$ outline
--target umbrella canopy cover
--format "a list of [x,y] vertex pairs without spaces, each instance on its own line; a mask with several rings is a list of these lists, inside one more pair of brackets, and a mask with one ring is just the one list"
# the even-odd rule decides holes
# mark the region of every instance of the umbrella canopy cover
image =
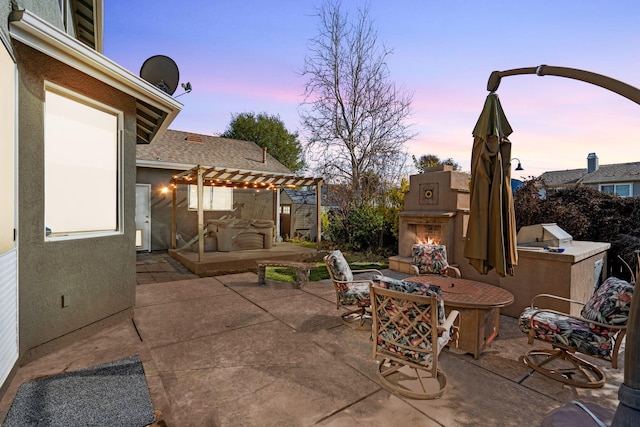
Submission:
[[516,231],[513,197],[511,187],[511,143],[507,137],[513,132],[505,116],[497,94],[492,93],[487,96],[483,110],[473,131],[474,141],[472,150],[470,192],[470,212],[464,250],[464,255],[472,266],[481,274],[486,274],[494,268],[499,276],[514,275],[513,267],[517,264]]

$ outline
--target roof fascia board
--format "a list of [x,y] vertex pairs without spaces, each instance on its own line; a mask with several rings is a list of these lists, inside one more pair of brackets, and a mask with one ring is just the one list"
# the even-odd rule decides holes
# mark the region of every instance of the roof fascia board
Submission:
[[195,165],[192,164],[174,163],[158,161],[144,160],[136,160],[136,166],[138,167],[151,168],[173,170],[189,170],[193,169]]
[[[206,174],[215,173],[233,174],[285,178],[298,178],[300,177],[292,173],[290,174],[285,174],[277,172],[260,171],[256,170],[234,169],[212,166],[199,165],[206,170]],[[179,169],[181,170],[196,169],[198,165],[190,164],[165,162],[163,161],[157,161],[141,159],[136,159],[136,166],[164,169]]]
[[167,113],[166,117],[156,134],[161,134],[169,125],[181,110],[183,106],[179,101],[112,61],[97,51],[93,50],[61,31],[27,10],[15,10],[11,13],[10,22],[10,34],[12,38],[103,82],[117,89],[149,104]]

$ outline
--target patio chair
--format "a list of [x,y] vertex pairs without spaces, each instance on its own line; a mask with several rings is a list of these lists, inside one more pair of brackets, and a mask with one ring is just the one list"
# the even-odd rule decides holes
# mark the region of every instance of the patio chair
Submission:
[[446,386],[446,376],[438,367],[438,357],[442,349],[453,339],[457,339],[457,328],[453,324],[459,313],[453,309],[446,318],[441,289],[436,286],[375,276],[371,292],[373,323],[373,355],[376,360],[380,358],[377,375],[382,385],[390,391],[400,395],[416,399],[436,399],[444,393]]
[[[354,279],[354,275],[349,265],[340,250],[335,250],[323,258],[325,263],[331,280],[334,285],[336,293],[336,306],[338,310],[343,306],[357,307],[341,315],[341,320],[344,325],[350,327],[357,329],[367,330],[371,328],[370,301],[369,291],[371,279]],[[356,273],[373,273],[378,275],[382,275],[377,269],[365,269],[363,270],[357,270]]]
[[433,245],[414,245],[412,249],[412,265],[410,266],[412,273],[416,276],[430,274],[438,274],[444,276],[461,277],[461,273],[459,269],[449,264],[447,260],[446,245]]
[[[602,387],[606,380],[605,374],[596,365],[576,356],[575,352],[610,361],[612,368],[617,369],[619,348],[626,332],[627,322],[634,285],[611,276],[598,288],[586,304],[570,299],[547,294],[539,294],[534,297],[530,306],[525,309],[519,319],[519,325],[522,331],[528,334],[528,342],[532,345],[534,338],[552,344],[553,349],[533,349],[524,356],[525,363],[539,373],[560,382],[578,387],[591,388]],[[546,308],[537,308],[536,303],[544,299],[566,301],[572,304],[582,305],[580,316],[576,316]]]

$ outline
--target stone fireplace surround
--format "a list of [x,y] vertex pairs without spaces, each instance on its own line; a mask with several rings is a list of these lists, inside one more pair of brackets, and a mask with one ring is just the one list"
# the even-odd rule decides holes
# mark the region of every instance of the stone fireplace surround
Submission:
[[399,246],[398,255],[389,259],[390,269],[410,274],[410,268],[413,244],[423,242],[427,238],[433,239],[433,243],[443,244],[447,247],[448,263],[455,264],[462,257],[463,241],[469,209],[469,191],[468,187],[469,175],[465,173],[454,171],[452,166],[441,165],[437,167],[429,168],[422,174],[410,176],[410,190],[405,196],[405,210],[399,213]]

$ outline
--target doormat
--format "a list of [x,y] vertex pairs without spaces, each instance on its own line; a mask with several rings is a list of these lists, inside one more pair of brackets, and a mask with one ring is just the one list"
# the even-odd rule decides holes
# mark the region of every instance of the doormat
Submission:
[[140,357],[137,355],[130,357],[42,379],[23,383],[19,388],[2,427],[49,426],[145,426],[155,421],[154,411]]

